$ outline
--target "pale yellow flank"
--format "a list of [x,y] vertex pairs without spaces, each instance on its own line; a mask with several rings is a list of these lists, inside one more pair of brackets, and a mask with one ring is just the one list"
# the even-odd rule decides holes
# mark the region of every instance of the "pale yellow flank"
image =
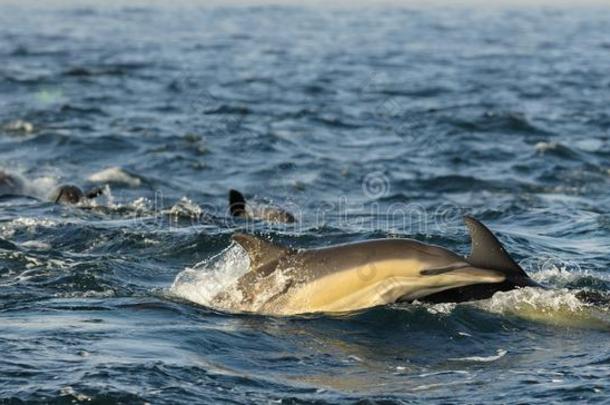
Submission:
[[399,299],[411,300],[434,293],[475,283],[498,283],[504,281],[505,276],[498,272],[474,268],[469,266],[438,275],[422,276],[419,272],[425,268],[425,263],[415,260],[401,260],[395,259],[375,262],[334,273],[293,288],[283,299],[269,305],[264,311],[272,314],[285,315],[319,312],[343,312],[357,310],[395,302]]

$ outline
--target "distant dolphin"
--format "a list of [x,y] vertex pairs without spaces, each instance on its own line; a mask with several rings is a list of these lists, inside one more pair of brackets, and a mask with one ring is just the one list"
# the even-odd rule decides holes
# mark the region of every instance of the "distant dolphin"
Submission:
[[263,220],[268,222],[285,223],[295,223],[295,217],[290,213],[280,208],[268,206],[254,207],[246,206],[246,201],[243,195],[238,191],[232,189],[229,192],[229,204],[231,215],[235,217],[238,217]]
[[26,188],[25,181],[19,176],[0,170],[0,196],[23,196],[26,192]]
[[319,312],[340,312],[357,310],[402,301],[456,302],[489,298],[496,292],[529,286],[538,286],[510,256],[492,233],[482,224],[472,217],[464,217],[472,238],[471,254],[465,258],[444,248],[408,239],[381,239],[300,251],[272,244],[255,236],[236,233],[232,238],[247,251],[250,261],[250,270],[237,281],[236,290],[222,292],[214,298],[212,304],[231,310],[278,315],[288,315]]
[[56,203],[67,204],[77,204],[85,201],[91,199],[93,199],[103,194],[103,189],[99,188],[96,188],[85,193],[78,187],[73,185],[62,185],[53,192],[51,196],[51,200]]
[[[39,198],[39,193],[33,192],[24,179],[17,175],[0,170],[0,197],[18,197]],[[78,187],[71,185],[62,185],[52,192],[49,199],[54,203],[69,204],[76,204],[90,199],[94,199],[104,193],[102,188],[96,188],[85,193]]]

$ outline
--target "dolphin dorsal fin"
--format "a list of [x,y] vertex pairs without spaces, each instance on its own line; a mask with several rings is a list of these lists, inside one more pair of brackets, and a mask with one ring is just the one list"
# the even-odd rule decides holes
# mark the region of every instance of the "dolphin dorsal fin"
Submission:
[[471,238],[471,254],[467,257],[467,261],[474,266],[489,269],[499,270],[506,274],[526,274],[521,268],[507,252],[501,243],[487,227],[473,217],[465,216],[464,220],[469,230]]
[[280,258],[293,252],[293,250],[282,246],[276,245],[261,238],[252,235],[237,233],[232,236],[232,239],[242,247],[248,254],[250,261],[250,270],[255,271],[280,259]]
[[238,190],[231,189],[229,192],[229,206],[231,215],[237,217],[244,216],[246,212],[246,202],[244,196]]

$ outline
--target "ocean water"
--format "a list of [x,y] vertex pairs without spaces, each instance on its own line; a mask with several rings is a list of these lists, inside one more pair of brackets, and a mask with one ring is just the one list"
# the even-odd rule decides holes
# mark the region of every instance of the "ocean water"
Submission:
[[[5,2],[0,5],[0,169],[22,176],[30,197],[0,198],[0,403],[354,403],[489,403],[610,402],[610,17],[607,7],[475,7],[250,5],[140,4],[116,1],[102,6],[84,2]],[[230,242],[234,231],[249,231],[300,249],[379,237],[410,237],[467,254],[470,242],[461,218],[469,213],[489,225],[532,277],[549,288],[498,293],[489,300],[460,304],[398,304],[349,314],[278,317],[231,313],[209,306],[210,297],[248,269],[244,252]],[[235,187],[260,204],[275,204],[289,209],[299,220],[289,225],[236,221],[227,217],[227,191]],[[53,205],[48,196],[58,184],[106,188],[104,197],[79,207]]]

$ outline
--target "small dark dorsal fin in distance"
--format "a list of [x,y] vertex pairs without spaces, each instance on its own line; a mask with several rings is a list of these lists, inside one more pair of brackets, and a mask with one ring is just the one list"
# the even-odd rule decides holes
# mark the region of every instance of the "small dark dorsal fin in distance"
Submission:
[[246,202],[244,196],[238,191],[231,189],[229,192],[229,204],[230,212],[232,216],[240,217],[246,215]]
[[96,188],[90,190],[85,193],[85,197],[89,199],[94,199],[99,196],[103,194],[104,194],[104,189],[100,187],[96,187]]
[[471,238],[471,250],[470,254],[467,258],[468,262],[475,267],[498,270],[507,275],[517,275],[528,276],[508,253],[499,241],[487,227],[473,217],[465,216],[464,220],[469,230]]
[[254,271],[274,262],[295,251],[292,249],[274,244],[263,239],[252,235],[237,233],[232,236],[233,240],[246,250],[250,260],[250,270]]

